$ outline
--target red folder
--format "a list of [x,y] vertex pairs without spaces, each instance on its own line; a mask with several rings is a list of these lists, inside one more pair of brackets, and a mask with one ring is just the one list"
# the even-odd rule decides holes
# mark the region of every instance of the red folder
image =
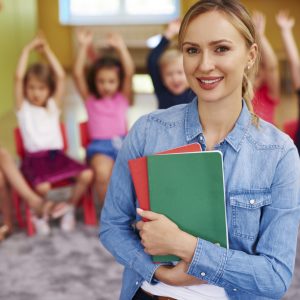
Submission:
[[[148,180],[147,157],[139,157],[141,158],[133,159],[128,161],[130,171],[140,208],[144,210],[150,210],[149,189]],[[187,152],[198,152],[202,150],[200,143],[194,143],[175,148],[162,152],[156,154],[184,153]]]

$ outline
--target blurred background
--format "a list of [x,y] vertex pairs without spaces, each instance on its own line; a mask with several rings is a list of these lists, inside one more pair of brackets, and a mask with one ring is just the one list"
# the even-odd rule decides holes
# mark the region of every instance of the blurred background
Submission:
[[[78,129],[78,123],[87,120],[86,112],[74,85],[71,72],[77,51],[75,32],[78,27],[87,26],[94,34],[96,47],[101,45],[107,32],[115,31],[121,33],[136,65],[136,73],[133,78],[134,102],[128,113],[128,127],[130,128],[139,116],[157,109],[158,104],[147,68],[147,57],[151,48],[155,46],[170,21],[182,17],[195,0],[42,0],[1,0],[0,26],[0,144],[16,157],[13,131],[17,124],[14,109],[13,82],[17,62],[22,49],[41,30],[68,75],[63,117],[67,130],[69,145],[69,154],[75,158],[83,158],[84,150],[80,148]],[[0,299],[13,300],[53,300],[80,299],[93,300],[118,299],[122,269],[102,247],[97,238],[97,227],[90,228],[80,224],[75,232],[67,235],[55,229],[53,235],[45,239],[35,236],[28,239],[25,230],[18,232],[4,242],[0,243]],[[275,16],[281,9],[287,9],[296,21],[293,32],[296,42],[300,41],[300,0],[242,0],[243,4],[251,11],[258,10],[266,15],[266,34],[279,60],[281,92],[280,103],[276,108],[275,123],[280,129],[286,121],[296,119],[298,115],[297,100],[293,90],[288,64]],[[300,299],[300,254],[296,262],[297,267],[292,286],[284,299]],[[30,60],[35,61],[39,57],[31,55]]]

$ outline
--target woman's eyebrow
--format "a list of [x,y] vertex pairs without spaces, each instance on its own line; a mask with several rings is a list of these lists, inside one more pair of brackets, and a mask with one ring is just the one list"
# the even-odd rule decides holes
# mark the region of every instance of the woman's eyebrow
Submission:
[[[232,44],[232,41],[227,39],[219,39],[221,40],[217,40],[209,42],[209,45],[214,45],[222,43],[228,43]],[[200,44],[196,43],[193,42],[187,41],[183,43],[182,46],[187,45],[198,47],[200,46],[198,45]]]

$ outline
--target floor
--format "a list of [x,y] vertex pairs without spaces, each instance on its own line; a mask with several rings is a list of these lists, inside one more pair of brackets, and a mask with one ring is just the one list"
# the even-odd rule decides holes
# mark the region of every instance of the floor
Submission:
[[[103,247],[98,240],[97,233],[97,228],[84,226],[83,224],[78,224],[75,233],[68,234],[62,233],[56,225],[50,238],[37,237],[27,237],[23,231],[15,234],[0,245],[0,299],[11,300],[100,300],[117,300],[120,292],[122,272],[122,268]],[[296,261],[296,267],[292,284],[283,300],[295,300],[300,299],[300,254]]]

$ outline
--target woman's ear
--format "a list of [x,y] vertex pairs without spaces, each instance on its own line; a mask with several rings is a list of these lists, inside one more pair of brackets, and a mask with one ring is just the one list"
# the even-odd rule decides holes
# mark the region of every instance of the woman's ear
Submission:
[[252,44],[248,52],[248,57],[247,64],[246,68],[249,69],[255,64],[258,54],[258,47],[256,43],[255,43],[253,44]]

